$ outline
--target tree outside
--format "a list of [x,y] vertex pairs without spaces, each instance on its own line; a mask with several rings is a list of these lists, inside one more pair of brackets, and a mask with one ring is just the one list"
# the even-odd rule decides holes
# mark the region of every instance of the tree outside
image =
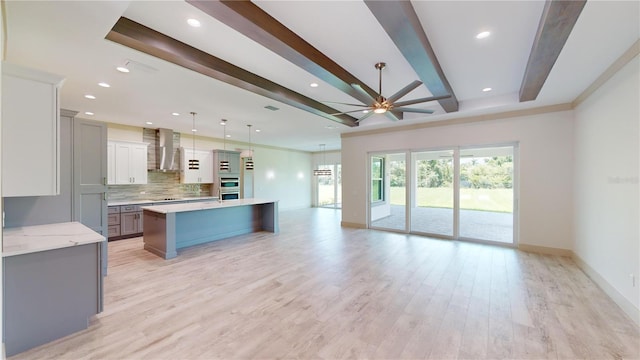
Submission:
[[[460,166],[460,183],[461,209],[480,210],[513,213],[513,156],[495,156],[486,157],[462,158]],[[417,169],[417,187],[416,202],[418,207],[430,207],[453,208],[453,168],[451,159],[438,159],[436,160],[422,160],[416,161]],[[406,171],[404,167],[404,162],[394,162],[390,169],[391,204],[398,205],[404,204]]]

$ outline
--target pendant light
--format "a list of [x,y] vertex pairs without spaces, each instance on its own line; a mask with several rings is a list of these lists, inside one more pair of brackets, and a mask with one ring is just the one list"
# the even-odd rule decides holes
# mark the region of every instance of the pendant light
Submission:
[[196,158],[195,153],[195,134],[196,130],[195,123],[195,117],[196,113],[194,112],[190,112],[191,115],[192,113],[193,120],[192,135],[193,143],[192,151],[193,149],[192,155],[192,159],[188,159],[188,169],[191,170],[198,170],[199,168],[199,160]]
[[220,160],[219,165],[219,170],[222,171],[229,171],[229,163],[228,158],[226,152],[226,125],[227,121],[226,119],[222,119],[220,124],[224,127],[223,133],[223,141],[224,153],[223,151],[224,158]]
[[[320,169],[318,166],[318,169],[314,170],[313,173],[314,176],[331,176],[331,170],[329,169]],[[324,152],[325,148],[325,144],[320,144],[321,151],[323,155],[323,164],[326,164],[325,158],[325,154]]]
[[254,163],[252,159],[253,155],[252,145],[251,138],[251,130],[252,124],[251,126],[250,124],[246,126],[249,128],[249,151],[250,157],[248,157],[245,161],[245,170],[254,170]]

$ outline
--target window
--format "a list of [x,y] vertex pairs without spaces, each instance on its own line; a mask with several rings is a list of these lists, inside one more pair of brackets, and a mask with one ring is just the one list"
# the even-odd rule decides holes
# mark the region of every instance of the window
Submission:
[[384,159],[380,157],[372,157],[371,170],[371,199],[372,203],[375,202],[384,201]]

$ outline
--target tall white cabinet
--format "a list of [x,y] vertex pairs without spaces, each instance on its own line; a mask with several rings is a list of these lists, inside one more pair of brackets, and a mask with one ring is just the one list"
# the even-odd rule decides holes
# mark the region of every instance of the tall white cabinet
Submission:
[[59,91],[64,79],[58,76],[4,62],[2,66],[2,188],[4,197],[58,195],[60,191],[60,148]]
[[108,162],[108,184],[147,184],[147,143],[130,142],[120,141],[110,141],[107,146]]
[[[182,167],[180,175],[181,183],[189,184],[208,183],[213,183],[214,176],[213,175],[213,152],[204,150],[196,150],[185,148],[181,148],[181,167]],[[199,160],[199,169],[189,169],[188,163],[189,159],[195,159]]]

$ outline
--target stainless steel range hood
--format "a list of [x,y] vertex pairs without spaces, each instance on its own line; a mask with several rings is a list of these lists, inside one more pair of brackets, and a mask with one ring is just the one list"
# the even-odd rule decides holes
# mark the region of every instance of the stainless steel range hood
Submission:
[[178,167],[174,160],[176,151],[173,144],[174,140],[173,129],[158,128],[157,131],[156,162],[156,171],[174,171],[178,170]]

